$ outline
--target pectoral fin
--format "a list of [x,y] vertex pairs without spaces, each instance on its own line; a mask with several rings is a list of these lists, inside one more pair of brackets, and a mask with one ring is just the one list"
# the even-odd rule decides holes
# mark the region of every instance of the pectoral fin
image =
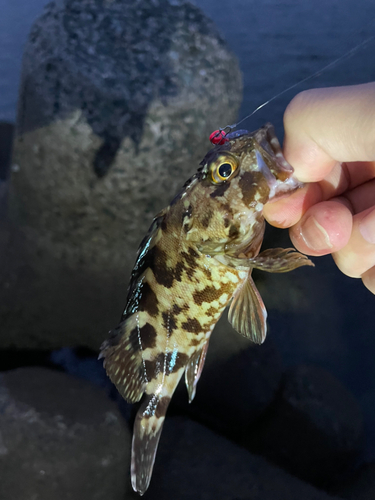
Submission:
[[238,268],[255,268],[264,271],[276,273],[282,273],[291,271],[299,267],[306,266],[314,266],[314,263],[305,255],[298,252],[293,248],[283,249],[285,248],[274,248],[272,249],[268,249],[262,252],[253,258],[245,259],[247,258],[226,257],[228,265]]
[[258,344],[262,344],[266,336],[266,324],[267,312],[262,299],[249,273],[248,278],[236,293],[231,304],[228,315],[228,319],[232,326],[237,332]]
[[299,267],[306,266],[314,266],[314,263],[305,255],[298,252],[293,248],[289,248],[285,249],[281,248],[272,248],[274,249],[269,249],[262,252],[256,257],[249,259],[249,264],[253,267],[265,271],[276,273],[282,273],[291,271]]

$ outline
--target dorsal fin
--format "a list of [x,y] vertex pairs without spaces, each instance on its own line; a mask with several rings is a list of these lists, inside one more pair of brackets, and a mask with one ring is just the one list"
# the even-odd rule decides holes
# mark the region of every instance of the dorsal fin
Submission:
[[127,292],[127,297],[126,306],[122,318],[122,320],[126,319],[134,310],[134,295],[137,295],[137,288],[140,282],[141,276],[149,265],[148,258],[150,251],[157,242],[159,237],[161,236],[159,229],[169,209],[167,208],[162,210],[159,214],[155,216],[147,233],[143,239],[138,249],[136,261],[133,268],[130,281]]

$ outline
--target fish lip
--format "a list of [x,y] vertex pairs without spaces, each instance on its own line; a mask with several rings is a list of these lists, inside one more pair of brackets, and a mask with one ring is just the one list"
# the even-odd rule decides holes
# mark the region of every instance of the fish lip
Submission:
[[266,204],[276,202],[280,200],[288,197],[295,192],[305,186],[305,184],[294,177],[292,175],[288,181],[284,182],[284,187],[281,183],[278,188],[271,198],[270,196]]

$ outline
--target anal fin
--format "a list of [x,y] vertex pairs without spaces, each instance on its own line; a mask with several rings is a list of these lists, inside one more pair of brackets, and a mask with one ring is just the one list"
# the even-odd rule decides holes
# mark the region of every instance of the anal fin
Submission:
[[267,312],[262,299],[258,291],[250,274],[244,282],[240,289],[237,290],[232,301],[228,314],[228,319],[232,326],[237,332],[258,344],[262,344],[266,336],[266,324]]
[[189,399],[189,404],[193,401],[196,391],[196,387],[202,372],[205,360],[209,342],[208,339],[204,344],[202,348],[195,352],[191,357],[187,365],[185,373],[185,383],[187,388]]

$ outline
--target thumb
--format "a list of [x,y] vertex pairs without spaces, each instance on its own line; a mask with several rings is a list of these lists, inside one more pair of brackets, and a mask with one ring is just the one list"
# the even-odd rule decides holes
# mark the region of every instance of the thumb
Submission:
[[315,182],[325,178],[337,162],[368,161],[375,160],[375,142],[374,138],[375,122],[375,83],[354,86],[326,88],[308,90],[297,95],[290,103],[285,111],[284,118],[285,137],[284,142],[284,155],[288,162],[294,167],[296,177],[305,182]]

